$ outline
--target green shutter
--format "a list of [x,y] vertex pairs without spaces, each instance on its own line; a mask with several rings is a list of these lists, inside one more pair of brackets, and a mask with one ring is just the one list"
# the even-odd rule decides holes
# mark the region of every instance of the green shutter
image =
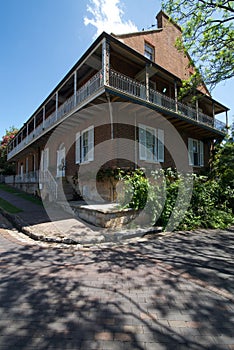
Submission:
[[164,162],[164,130],[158,129],[158,148],[157,146],[158,154],[158,159],[156,159],[160,162]]
[[194,165],[193,154],[193,139],[189,138],[188,138],[188,153],[189,161],[189,165]]
[[92,126],[88,131],[88,161],[93,161],[94,159],[94,127]]
[[199,164],[200,166],[204,166],[204,145],[202,141],[199,141],[199,159],[200,157],[199,162],[200,160]]
[[76,164],[79,164],[81,161],[80,153],[81,150],[80,145],[81,147],[80,142],[80,132],[78,132],[77,134],[76,132],[76,137],[75,152],[75,158]]
[[139,129],[138,127],[139,133],[139,156],[140,160],[146,160],[146,130],[144,126],[143,125],[139,124]]

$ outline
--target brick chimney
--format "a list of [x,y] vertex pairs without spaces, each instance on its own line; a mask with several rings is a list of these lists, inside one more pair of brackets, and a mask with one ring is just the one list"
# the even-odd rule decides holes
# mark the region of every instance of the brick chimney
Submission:
[[175,26],[181,31],[181,29],[179,25],[178,25],[174,22],[169,20],[169,16],[161,10],[157,15],[156,17],[157,21],[157,24],[158,28],[162,29],[166,27],[167,26],[169,25],[167,24],[171,24]]

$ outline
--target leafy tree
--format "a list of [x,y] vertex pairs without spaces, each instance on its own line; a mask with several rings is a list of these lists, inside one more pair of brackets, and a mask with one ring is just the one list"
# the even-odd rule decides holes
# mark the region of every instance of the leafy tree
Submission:
[[212,170],[211,175],[215,178],[220,180],[224,187],[225,186],[231,186],[234,190],[234,142],[233,137],[227,137],[224,141],[224,142],[216,146],[216,148],[214,158],[212,162]]
[[191,55],[194,64],[197,68],[194,73],[190,78],[191,85],[198,86],[203,81],[212,89],[220,82],[234,77],[234,21],[234,2],[226,0],[163,0],[163,8],[170,18],[181,26],[182,32],[182,38],[179,38],[176,44],[179,49],[183,49]]
[[7,146],[9,143],[14,137],[18,131],[14,126],[12,126],[8,129],[10,130],[6,130],[6,134],[2,137],[2,141],[0,143],[0,172],[4,175],[10,175],[15,173],[14,164],[11,164],[7,163]]
[[215,180],[218,184],[221,190],[220,197],[220,201],[227,201],[229,206],[234,211],[234,132],[231,136],[227,136],[225,140],[221,144],[217,144],[214,151],[214,156],[211,163],[211,169],[210,178]]

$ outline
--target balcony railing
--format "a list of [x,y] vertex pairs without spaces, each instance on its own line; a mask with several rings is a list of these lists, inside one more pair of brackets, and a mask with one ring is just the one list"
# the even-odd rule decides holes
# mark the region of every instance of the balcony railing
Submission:
[[10,184],[14,184],[15,182],[15,175],[7,175],[9,176],[5,176],[5,183]]
[[[147,89],[145,85],[121,73],[115,71],[111,69],[109,79],[109,85],[115,89],[129,96],[129,95],[145,101],[146,100],[166,110],[171,111],[189,119],[193,120],[218,130],[225,130],[226,128],[224,123],[205,114],[190,107],[182,103],[176,101],[153,89]],[[21,142],[8,152],[8,160],[30,143],[31,141],[47,131],[51,127],[80,104],[89,98],[103,86],[103,75],[101,69],[74,94],[70,97],[56,110],[38,126],[25,138]]]
[[44,191],[49,194],[51,199],[56,200],[57,198],[58,185],[53,175],[48,171],[50,170],[42,171],[36,170],[38,171],[33,171],[25,173],[19,175],[15,175],[5,176],[5,183],[13,185],[18,184],[30,184],[34,183],[38,184],[39,182],[42,187],[43,191]]
[[33,171],[25,173],[19,175],[15,175],[5,176],[5,183],[11,184],[22,183],[38,183],[39,177],[39,175],[38,171]]
[[51,200],[55,200],[57,199],[58,189],[58,185],[55,179],[49,170],[44,170],[46,171],[40,171],[39,174],[39,181],[41,185],[44,192],[48,194]]
[[194,109],[182,103],[178,102],[177,104],[178,108],[178,113],[191,119],[196,120],[197,118],[197,111]]
[[155,104],[165,108],[171,110],[175,112],[176,110],[176,104],[175,100],[172,99],[154,90],[150,89],[149,100],[151,102]]
[[[198,122],[212,127],[216,129],[221,131],[226,129],[226,125],[222,122],[211,117],[199,111],[198,114],[196,110],[182,103],[176,101],[153,89],[149,89],[148,98],[149,102],[153,103],[168,110],[193,120],[199,121]],[[110,74],[110,85],[116,89],[121,91],[127,94],[144,100],[147,99],[147,90],[145,85],[140,83],[133,79],[111,69]]]
[[226,124],[221,121],[217,119],[214,119],[214,128],[218,130],[225,131],[227,131]]
[[34,139],[40,135],[45,132],[51,127],[58,121],[62,119],[63,117],[88,98],[92,96],[103,84],[101,71],[99,71],[87,82],[79,89],[77,90],[76,95],[73,95],[68,99],[55,111],[47,118],[26,137],[17,145],[13,149],[8,152],[8,160],[24,148],[28,144]]
[[142,99],[146,99],[146,89],[145,85],[122,74],[113,70],[110,70],[110,86],[111,86],[121,91],[131,95]]

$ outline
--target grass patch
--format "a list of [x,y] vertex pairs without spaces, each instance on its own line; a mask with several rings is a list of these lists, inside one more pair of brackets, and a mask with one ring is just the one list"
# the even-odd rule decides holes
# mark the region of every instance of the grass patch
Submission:
[[42,201],[38,198],[33,196],[33,195],[28,194],[26,193],[20,192],[16,194],[18,195],[18,196],[24,199],[34,203],[38,205],[42,205]]
[[34,203],[38,205],[42,205],[42,203],[40,199],[32,195],[21,191],[17,189],[12,187],[5,184],[0,184],[0,189],[6,192],[14,194],[21,198],[25,199],[26,200]]
[[8,185],[2,183],[1,185],[0,183],[0,189],[6,192],[11,193],[18,193],[17,189],[13,188],[14,187],[6,186]]
[[14,214],[21,212],[23,211],[5,200],[1,198],[0,199],[0,208],[1,208],[9,213]]

